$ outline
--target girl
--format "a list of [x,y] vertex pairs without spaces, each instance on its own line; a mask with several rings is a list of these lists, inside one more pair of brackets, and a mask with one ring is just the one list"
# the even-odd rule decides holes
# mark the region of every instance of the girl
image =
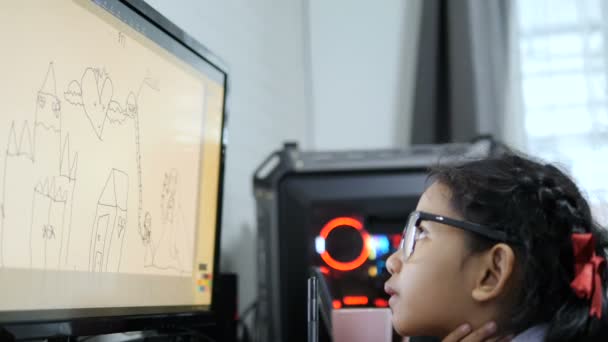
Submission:
[[457,335],[459,325],[466,322],[468,329],[479,329],[488,321],[497,322],[488,326],[490,332],[501,338],[512,335],[515,341],[608,341],[606,286],[606,248],[608,244],[606,233],[593,221],[589,206],[574,183],[555,166],[541,164],[509,152],[496,157],[455,165],[438,167],[431,171],[431,184],[422,195],[404,230],[401,248],[388,259],[387,267],[391,275],[385,286],[393,316],[393,325],[402,336],[427,335],[450,339]]

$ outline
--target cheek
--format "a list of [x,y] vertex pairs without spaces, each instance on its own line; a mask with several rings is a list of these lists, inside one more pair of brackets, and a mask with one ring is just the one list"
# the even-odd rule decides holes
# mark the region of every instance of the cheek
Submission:
[[453,315],[458,313],[448,309],[462,299],[464,291],[463,285],[464,281],[463,276],[460,271],[459,255],[454,251],[446,250],[444,247],[443,251],[432,254],[426,253],[418,255],[409,262],[404,264],[399,274],[398,285],[399,296],[396,304],[393,309],[393,323],[397,331],[406,335],[435,335],[441,333],[443,326],[449,325]]

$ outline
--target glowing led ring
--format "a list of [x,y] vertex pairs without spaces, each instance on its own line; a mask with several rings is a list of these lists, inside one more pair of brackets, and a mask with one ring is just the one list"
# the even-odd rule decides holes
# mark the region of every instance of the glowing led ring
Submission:
[[319,236],[325,240],[331,232],[334,229],[341,226],[349,227],[359,231],[363,242],[363,246],[359,255],[356,259],[348,262],[341,262],[334,259],[326,250],[321,253],[321,257],[327,265],[337,270],[344,271],[349,271],[355,269],[363,264],[369,256],[370,235],[363,229],[363,225],[360,221],[353,218],[345,217],[338,217],[328,222],[322,229]]

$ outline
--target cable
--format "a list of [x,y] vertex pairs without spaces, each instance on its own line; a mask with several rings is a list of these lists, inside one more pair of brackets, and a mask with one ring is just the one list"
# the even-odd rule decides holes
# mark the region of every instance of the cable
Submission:
[[254,309],[256,309],[258,304],[258,300],[256,299],[239,315],[239,319],[244,320],[249,313]]
[[255,324],[255,318],[257,315],[258,305],[258,301],[257,299],[247,306],[239,316],[237,320],[237,335],[240,327],[241,335],[236,337],[242,342],[251,342],[251,334],[249,328],[246,323],[247,318],[253,311],[254,315],[254,326]]

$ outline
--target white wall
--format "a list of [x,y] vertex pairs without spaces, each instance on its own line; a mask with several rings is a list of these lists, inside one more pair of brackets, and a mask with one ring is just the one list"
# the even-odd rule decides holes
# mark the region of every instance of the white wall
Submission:
[[221,58],[227,64],[230,79],[228,101],[229,118],[228,127],[229,136],[226,166],[222,226],[221,271],[236,271],[239,275],[239,303],[241,310],[254,300],[256,295],[256,260],[254,250],[256,232],[255,223],[255,212],[251,181],[254,168],[272,151],[281,147],[284,140],[297,140],[307,147],[311,134],[308,93],[308,75],[304,40],[307,35],[303,12],[305,3],[301,0],[290,1],[270,0],[244,1],[230,0],[215,1],[204,0],[146,0],[150,5]]
[[316,149],[391,148],[409,145],[410,140],[411,109],[418,30],[421,0],[392,0],[376,1],[354,0],[309,0],[310,38],[314,112],[313,123],[313,145]]
[[223,271],[236,271],[239,275],[239,304],[241,309],[253,301],[256,295],[255,259],[254,246],[256,233],[254,200],[252,195],[251,176],[254,169],[272,150],[280,147],[284,140],[297,140],[306,148],[325,149],[394,147],[408,145],[409,139],[410,96],[412,84],[420,0],[370,2],[359,0],[269,0],[241,1],[179,0],[175,1],[145,0],[153,7],[220,57],[229,68],[230,90],[228,99],[229,121],[229,136],[223,205],[221,266]]

